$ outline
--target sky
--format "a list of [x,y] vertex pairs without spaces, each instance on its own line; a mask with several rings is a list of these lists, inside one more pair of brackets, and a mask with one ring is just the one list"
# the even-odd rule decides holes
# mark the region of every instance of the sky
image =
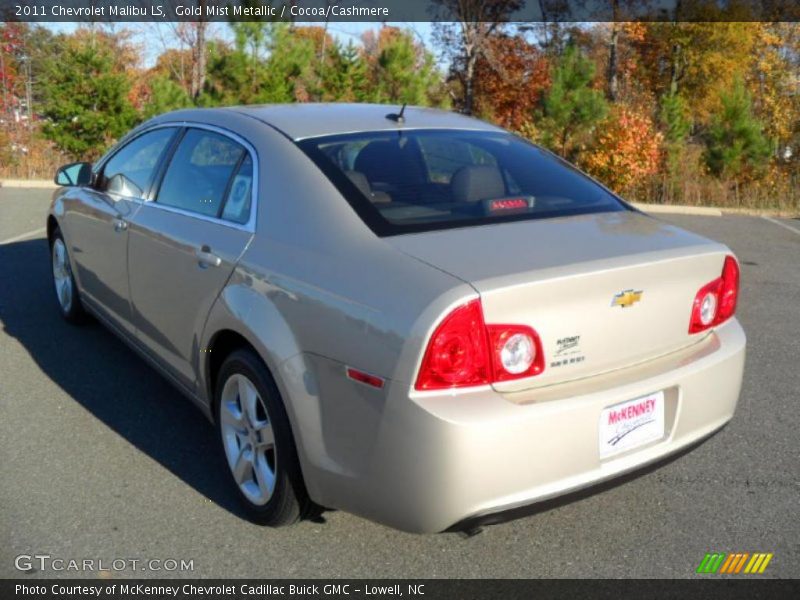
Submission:
[[[146,52],[144,58],[144,67],[149,67],[154,65],[157,58],[165,49],[165,44],[169,47],[171,34],[170,25],[162,23],[157,24],[147,23],[121,23],[116,26],[120,28],[129,28],[139,32],[146,42],[152,40],[152,43],[145,43]],[[349,42],[360,43],[361,36],[367,30],[380,28],[381,23],[351,22],[334,22],[328,24],[328,31],[336,38],[345,43]],[[430,42],[432,33],[432,22],[393,22],[385,24],[412,30],[427,46]],[[71,22],[43,23],[40,24],[55,32],[71,33],[83,23]],[[230,30],[225,23],[213,23],[213,35],[224,38],[230,34]],[[319,25],[319,23],[301,23],[301,25]]]

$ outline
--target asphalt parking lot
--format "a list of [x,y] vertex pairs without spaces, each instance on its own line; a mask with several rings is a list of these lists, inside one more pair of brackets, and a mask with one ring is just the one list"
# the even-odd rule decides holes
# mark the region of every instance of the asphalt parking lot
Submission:
[[[322,520],[280,530],[260,528],[243,519],[226,479],[213,428],[195,408],[114,336],[95,323],[77,329],[59,318],[51,288],[47,247],[42,229],[51,191],[0,188],[0,577],[19,577],[13,558],[21,554],[44,554],[67,559],[192,559],[193,572],[123,571],[114,576],[287,577],[691,577],[706,551],[775,553],[764,576],[800,578],[800,220],[767,220],[756,217],[661,216],[666,220],[729,244],[742,262],[742,289],[738,313],[748,335],[748,360],[739,408],[732,424],[692,452],[628,482],[512,522],[490,527],[477,536],[404,534],[341,512],[326,512]],[[36,570],[25,577],[88,575]]]

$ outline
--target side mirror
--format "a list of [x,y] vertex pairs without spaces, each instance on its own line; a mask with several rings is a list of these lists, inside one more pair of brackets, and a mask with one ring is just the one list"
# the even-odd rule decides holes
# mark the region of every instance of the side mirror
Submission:
[[90,184],[92,176],[92,167],[91,163],[77,162],[65,165],[59,168],[56,173],[54,179],[55,183],[60,186],[85,186]]

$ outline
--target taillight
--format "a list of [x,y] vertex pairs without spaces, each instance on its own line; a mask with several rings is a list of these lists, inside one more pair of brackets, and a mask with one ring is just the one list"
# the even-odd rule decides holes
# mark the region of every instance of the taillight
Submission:
[[516,325],[485,325],[480,299],[475,299],[453,310],[441,323],[432,335],[425,353],[415,387],[419,390],[430,390],[485,385],[498,381],[527,377],[541,373],[544,368],[544,358],[539,337],[531,327]]
[[689,333],[696,333],[706,330],[727,320],[735,314],[738,296],[739,280],[739,269],[738,264],[733,256],[726,256],[721,276],[701,288],[696,295],[693,305],[689,329]]
[[480,301],[476,299],[456,309],[444,319],[432,336],[425,354],[417,381],[416,388],[422,390],[481,385],[490,383],[490,367],[487,336]]
[[531,327],[514,325],[488,325],[488,329],[493,360],[493,381],[503,381],[536,375],[542,372],[544,368],[544,358],[538,334]]
[[731,317],[735,314],[738,298],[740,273],[738,264],[735,258],[731,256],[726,256],[723,268],[722,277],[722,284],[720,292],[718,322],[724,321]]

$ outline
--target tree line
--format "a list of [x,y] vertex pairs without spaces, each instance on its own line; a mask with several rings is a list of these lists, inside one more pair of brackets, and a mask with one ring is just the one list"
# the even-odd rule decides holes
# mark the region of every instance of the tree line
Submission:
[[421,105],[461,111],[495,123],[544,146],[587,171],[624,196],[636,200],[800,210],[800,26],[793,23],[549,23],[509,24],[468,20],[435,24],[432,40],[423,40],[410,29],[385,26],[366,31],[358,43],[341,41],[324,26],[258,22],[220,24],[176,23],[152,66],[143,66],[144,49],[157,43],[156,32],[97,25],[58,35],[38,25],[0,23],[0,175],[46,176],[56,163],[71,159],[94,159],[133,125],[153,115],[178,108],[289,102],[368,102]]

